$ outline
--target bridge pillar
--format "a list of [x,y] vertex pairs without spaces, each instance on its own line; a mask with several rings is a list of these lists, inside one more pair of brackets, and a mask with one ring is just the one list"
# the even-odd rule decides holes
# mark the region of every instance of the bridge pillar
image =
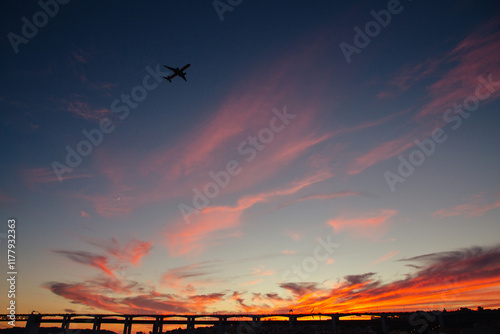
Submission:
[[188,332],[190,330],[194,330],[195,328],[195,317],[188,317],[187,320],[187,328]]
[[131,334],[132,323],[133,317],[129,316],[126,316],[125,318],[124,325],[123,334]]
[[227,322],[227,318],[223,317],[219,317],[219,319],[218,330],[219,334],[224,334],[225,332]]
[[101,322],[102,316],[94,316],[93,327],[92,331],[99,331],[101,326]]
[[260,332],[260,326],[262,325],[261,322],[261,318],[259,317],[252,317],[252,332],[255,334],[261,333]]
[[163,317],[156,317],[155,321],[153,325],[153,329],[152,333],[155,334],[162,334],[163,321]]
[[387,316],[383,315],[381,317],[381,328],[383,333],[388,333],[387,322]]
[[332,329],[334,330],[339,329],[339,318],[341,317],[337,316],[331,316],[332,324]]
[[40,314],[33,314],[33,313],[28,316],[28,318],[23,334],[38,334],[38,331],[40,327],[40,324],[42,317]]
[[66,314],[63,318],[61,329],[65,330],[65,332],[68,328],[69,330],[69,325],[71,320],[71,316],[67,315]]
[[297,317],[295,316],[289,316],[289,327],[291,328],[295,326],[293,325],[295,325],[297,321]]

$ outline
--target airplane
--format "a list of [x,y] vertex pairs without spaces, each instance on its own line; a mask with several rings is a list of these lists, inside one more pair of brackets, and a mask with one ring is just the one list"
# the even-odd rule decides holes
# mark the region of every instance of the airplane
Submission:
[[171,78],[172,79],[177,76],[179,76],[185,80],[186,82],[187,80],[185,76],[187,74],[183,71],[188,68],[191,65],[189,64],[188,64],[186,65],[180,69],[178,68],[174,68],[164,65],[163,66],[174,72],[173,74],[167,77],[162,77],[164,78],[171,82]]

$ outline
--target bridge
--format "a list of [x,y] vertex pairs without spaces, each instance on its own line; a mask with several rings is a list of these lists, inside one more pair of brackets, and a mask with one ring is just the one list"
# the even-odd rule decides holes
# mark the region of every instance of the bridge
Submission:
[[[60,328],[66,332],[71,324],[92,324],[92,331],[100,331],[102,324],[123,324],[123,334],[131,334],[133,324],[152,325],[152,334],[161,334],[163,330],[163,325],[184,325],[188,332],[194,330],[196,325],[210,325],[218,327],[219,334],[224,334],[227,327],[240,328],[239,332],[252,333],[258,333],[263,320],[278,324],[287,325],[291,327],[297,326],[299,321],[303,324],[319,323],[314,318],[325,319],[331,323],[331,329],[339,328],[341,317],[369,316],[375,319],[380,319],[382,332],[387,333],[387,318],[408,318],[411,313],[346,313],[324,314],[320,313],[300,314],[208,314],[163,315],[127,314],[43,314],[33,313],[16,315],[16,322],[27,322],[23,334],[37,334],[41,324],[59,324]],[[444,328],[441,312],[435,314],[442,328]],[[0,321],[11,321],[8,314],[0,315]],[[289,320],[273,320],[277,318]],[[324,324],[325,320],[319,322]]]

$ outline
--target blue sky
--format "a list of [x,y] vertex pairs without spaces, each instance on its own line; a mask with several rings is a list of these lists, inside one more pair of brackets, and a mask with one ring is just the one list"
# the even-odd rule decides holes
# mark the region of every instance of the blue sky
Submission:
[[[213,3],[162,2],[147,4],[129,1],[81,2],[51,3],[52,16],[38,13],[43,10],[38,2],[2,2],[2,76],[0,96],[2,124],[0,209],[4,220],[17,219],[18,311],[64,312],[207,313],[216,311],[251,312],[322,309],[326,311],[437,309],[470,306],[497,307],[500,272],[499,213],[500,201],[498,143],[500,61],[499,4],[495,1],[395,1],[335,3],[329,1],[303,2],[233,2],[232,9],[219,14]],[[177,77],[170,83],[160,77],[171,73],[161,65],[181,67],[188,63],[187,82]],[[357,50],[347,57],[340,46],[344,43]],[[372,11],[385,18],[385,27],[375,21]],[[81,156],[70,165],[68,150]],[[24,26],[38,22],[36,35]],[[93,133],[94,144],[83,133]]]

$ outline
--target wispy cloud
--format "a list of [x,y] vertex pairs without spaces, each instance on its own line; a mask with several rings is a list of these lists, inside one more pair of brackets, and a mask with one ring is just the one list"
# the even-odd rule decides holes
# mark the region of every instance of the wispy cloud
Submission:
[[[46,184],[55,182],[59,183],[60,181],[56,175],[51,167],[44,167],[40,168],[27,169],[22,171],[23,178],[28,187],[33,188],[41,184]],[[85,174],[79,173],[76,171],[72,173],[66,173],[65,175],[61,176],[62,180],[66,180],[84,178],[89,178],[92,176],[89,174]]]
[[90,104],[80,99],[82,98],[73,97],[72,99],[66,102],[63,107],[64,109],[79,118],[82,118],[86,120],[99,121],[106,117],[108,117],[113,114],[111,110],[103,107],[99,108],[92,107]]
[[90,53],[82,49],[77,49],[79,50],[73,51],[71,52],[71,56],[77,61],[84,64],[88,62],[90,58],[91,58]]
[[322,176],[310,176],[297,181],[283,188],[257,194],[244,196],[238,200],[236,205],[230,206],[209,206],[202,210],[187,224],[181,217],[175,226],[168,226],[166,233],[167,245],[170,249],[171,255],[176,256],[191,254],[198,254],[208,246],[213,245],[223,239],[240,236],[241,232],[237,228],[241,226],[241,216],[243,212],[258,203],[293,194],[307,186],[324,180]]
[[9,195],[4,193],[0,193],[0,205],[2,204],[6,204],[11,203],[17,201],[17,200]]
[[372,261],[371,265],[375,265],[386,261],[390,259],[399,253],[399,251],[392,251],[388,253],[379,258],[373,262]]
[[348,174],[353,175],[361,173],[364,170],[379,162],[383,161],[398,155],[414,145],[413,140],[416,138],[412,135],[406,135],[396,139],[385,142],[373,148],[366,153],[364,153],[357,157],[350,165],[347,172]]
[[108,265],[108,258],[104,256],[93,254],[89,252],[79,251],[53,250],[53,252],[64,256],[68,258],[77,263],[91,266],[100,270],[110,277],[115,277],[115,274],[112,272],[117,268],[113,268]]
[[[280,204],[279,208],[283,208],[300,202],[312,200],[323,200],[339,198],[357,196],[369,196],[363,193],[351,191],[339,191],[339,192],[323,194],[317,194],[305,196],[297,199]],[[294,240],[296,239],[291,238]]]
[[87,242],[92,245],[102,249],[108,254],[106,255],[97,254],[85,251],[53,250],[54,253],[62,255],[75,262],[81,264],[96,268],[103,272],[109,277],[116,278],[115,271],[118,269],[123,268],[130,264],[138,266],[142,258],[148,255],[153,242],[146,242],[133,239],[127,242],[124,247],[121,247],[115,238],[110,239],[88,239]]
[[88,243],[102,249],[119,260],[123,263],[130,263],[134,265],[139,265],[142,258],[148,256],[153,243],[134,239],[127,241],[123,247],[120,244],[116,238],[111,238],[109,239],[87,239]]
[[460,204],[450,208],[445,209],[441,209],[432,213],[433,216],[441,218],[460,216],[468,218],[479,217],[485,214],[489,211],[493,210],[500,207],[500,199],[488,199],[484,193],[481,193],[474,196],[469,201],[469,203]]
[[326,223],[333,227],[334,231],[338,233],[345,230],[354,237],[369,238],[377,238],[383,235],[384,228],[385,228],[391,218],[399,213],[395,210],[384,209],[375,212],[354,216],[341,216],[330,220]]
[[161,278],[161,284],[171,289],[184,293],[192,293],[197,289],[206,285],[209,281],[208,276],[218,273],[220,269],[216,269],[217,262],[211,261],[205,261],[207,262],[196,263],[184,266],[169,269]]
[[[429,59],[422,63],[401,69],[396,77],[391,80],[389,85],[395,86],[403,91],[407,90],[420,80],[438,77],[439,79],[430,85],[428,89],[428,100],[413,119],[419,121],[426,116],[441,115],[455,103],[462,103],[465,98],[474,93],[478,84],[477,76],[493,73],[496,78],[500,77],[500,60],[494,56],[500,45],[500,33],[498,29],[498,16],[479,28],[464,39],[452,50],[446,54]],[[497,90],[486,102],[491,101],[500,96],[500,90]]]

